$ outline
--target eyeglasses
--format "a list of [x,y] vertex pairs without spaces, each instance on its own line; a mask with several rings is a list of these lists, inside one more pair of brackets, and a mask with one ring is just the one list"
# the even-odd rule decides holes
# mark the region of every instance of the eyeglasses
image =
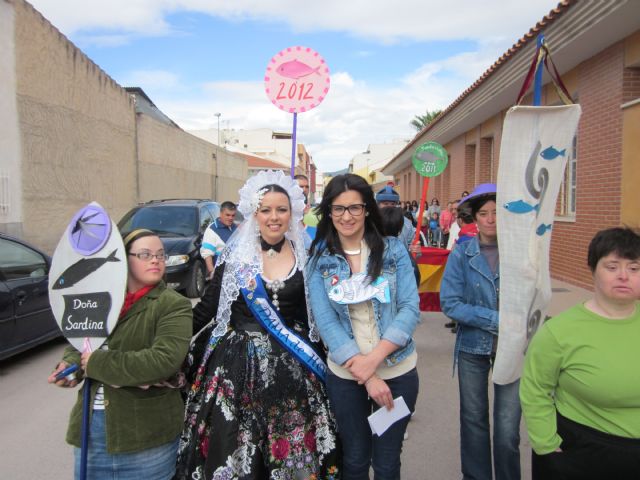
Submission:
[[336,217],[341,217],[347,210],[351,216],[359,216],[363,214],[366,204],[353,204],[348,206],[338,205],[331,205],[331,214]]
[[130,256],[134,256],[143,261],[149,261],[154,257],[159,261],[163,262],[167,260],[169,256],[165,253],[152,254],[152,253],[145,251],[136,253],[130,252],[129,254]]

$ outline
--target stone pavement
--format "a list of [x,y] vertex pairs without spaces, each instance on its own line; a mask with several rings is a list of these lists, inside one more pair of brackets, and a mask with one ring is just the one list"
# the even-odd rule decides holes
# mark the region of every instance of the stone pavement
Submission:
[[[443,326],[448,320],[442,313],[422,313],[422,321],[416,330],[415,339],[419,355],[418,368],[420,379],[420,391],[415,414],[409,425],[408,438],[404,443],[402,459],[402,479],[407,480],[453,480],[461,478],[459,452],[459,410],[457,377],[452,377],[452,359],[455,335]],[[556,314],[589,297],[590,292],[560,281],[552,280],[553,294],[549,315]],[[522,480],[530,480],[530,446],[523,421],[521,427],[521,452]]]

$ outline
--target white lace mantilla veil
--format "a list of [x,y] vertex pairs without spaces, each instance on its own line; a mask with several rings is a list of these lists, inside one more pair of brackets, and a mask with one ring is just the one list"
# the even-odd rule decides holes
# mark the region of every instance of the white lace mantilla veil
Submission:
[[[304,246],[302,221],[305,205],[303,192],[294,179],[280,171],[266,170],[252,176],[239,191],[240,199],[238,209],[245,219],[228,240],[224,249],[216,262],[216,266],[226,264],[222,280],[219,304],[216,316],[216,326],[212,333],[211,337],[221,337],[227,332],[231,313],[231,305],[238,296],[241,288],[247,287],[252,279],[263,273],[263,268],[257,223],[254,215],[264,194],[263,187],[273,184],[279,185],[288,193],[292,211],[289,228],[284,236],[292,243],[296,262],[296,268],[304,273],[304,269],[307,259],[307,253]],[[310,331],[310,339],[317,342],[320,338],[309,308],[309,302],[306,301]],[[308,286],[305,278],[305,298],[308,298]]]

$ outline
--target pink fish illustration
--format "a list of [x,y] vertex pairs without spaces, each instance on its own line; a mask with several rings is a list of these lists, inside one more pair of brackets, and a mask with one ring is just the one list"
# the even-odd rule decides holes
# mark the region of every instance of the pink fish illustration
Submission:
[[321,65],[316,68],[315,69],[304,63],[295,60],[281,64],[277,67],[276,72],[282,76],[298,80],[297,79],[316,73],[317,75],[321,75],[319,72]]

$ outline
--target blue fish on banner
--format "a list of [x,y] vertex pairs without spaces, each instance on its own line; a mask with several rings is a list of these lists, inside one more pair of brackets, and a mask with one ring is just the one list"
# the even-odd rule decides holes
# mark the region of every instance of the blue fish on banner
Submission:
[[551,230],[552,226],[552,224],[541,224],[537,227],[536,232],[536,234],[539,236],[543,236],[547,231]]
[[567,149],[563,149],[559,151],[552,146],[550,146],[544,150],[540,153],[540,155],[543,159],[551,161],[560,156],[564,157]]
[[504,205],[504,208],[511,212],[511,213],[520,214],[528,213],[532,211],[539,212],[539,204],[532,205],[522,200],[518,200],[516,201],[509,202]]

